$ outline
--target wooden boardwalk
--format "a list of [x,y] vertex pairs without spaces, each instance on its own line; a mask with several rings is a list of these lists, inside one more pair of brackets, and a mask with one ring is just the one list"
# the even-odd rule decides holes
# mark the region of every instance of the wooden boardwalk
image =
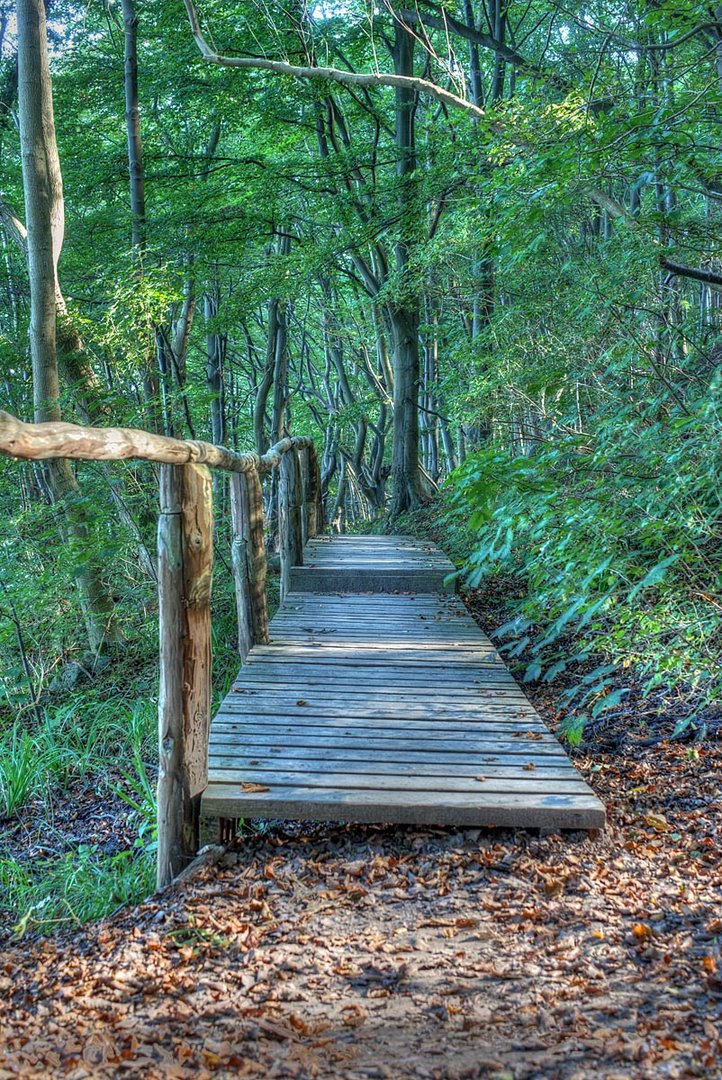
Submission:
[[254,647],[211,727],[208,786],[201,806],[206,838],[217,817],[593,829],[604,825],[605,809],[542,722],[488,640],[443,581],[453,567],[433,545],[401,537],[337,537],[312,540],[306,548],[304,568],[293,569],[290,594],[271,623],[271,644]]

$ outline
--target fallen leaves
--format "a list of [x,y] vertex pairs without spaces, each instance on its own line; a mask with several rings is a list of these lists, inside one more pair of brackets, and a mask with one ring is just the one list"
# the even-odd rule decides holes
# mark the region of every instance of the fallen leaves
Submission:
[[260,793],[269,791],[270,789],[267,785],[251,782],[241,782],[241,789],[243,793]]
[[660,833],[667,833],[673,830],[672,828],[666,819],[662,815],[653,813],[647,813],[644,817],[645,824]]

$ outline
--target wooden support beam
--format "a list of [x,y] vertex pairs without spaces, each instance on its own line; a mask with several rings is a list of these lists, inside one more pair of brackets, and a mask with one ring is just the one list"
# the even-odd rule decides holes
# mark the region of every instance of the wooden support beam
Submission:
[[268,613],[265,586],[267,568],[265,547],[262,490],[257,472],[253,471],[243,474],[234,474],[231,478],[231,509],[233,534],[232,545],[232,556],[236,595],[239,633],[238,645],[241,658],[244,662],[253,644],[264,644],[268,642]]
[[310,452],[308,448],[304,446],[298,453],[300,468],[302,496],[301,519],[301,540],[303,550],[308,540],[309,514],[309,508],[308,493],[311,482],[310,473]]
[[293,449],[283,455],[280,465],[279,500],[279,526],[281,569],[281,600],[289,592],[292,567],[302,565],[303,553],[301,517],[302,519],[303,493],[298,453]]
[[307,509],[307,540],[312,539],[322,531],[324,524],[323,506],[321,484],[321,475],[317,452],[314,444],[311,442],[307,449],[308,463],[308,481],[305,494]]
[[164,465],[161,469],[159,525],[158,529],[160,660],[159,721],[158,838],[157,887],[164,887],[187,865],[197,852],[200,797],[207,783],[208,738],[211,702],[211,597],[213,558],[212,482],[208,468],[190,464],[181,467]]

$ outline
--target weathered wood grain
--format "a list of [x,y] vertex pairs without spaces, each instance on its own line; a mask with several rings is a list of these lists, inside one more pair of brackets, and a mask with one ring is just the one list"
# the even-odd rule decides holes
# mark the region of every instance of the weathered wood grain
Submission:
[[236,596],[239,637],[239,654],[244,662],[253,644],[268,642],[268,615],[265,582],[267,569],[264,534],[263,500],[260,480],[256,470],[251,470],[243,474],[232,474],[230,479],[232,528],[232,561]]
[[572,829],[596,829],[604,826],[605,816],[602,804],[593,794],[573,795],[508,793],[501,798],[497,793],[482,794],[426,792],[384,792],[325,789],[310,790],[290,785],[252,794],[240,792],[238,785],[213,782],[207,790],[204,801],[207,812],[226,817],[246,816],[300,820],[336,820],[440,825]]
[[281,599],[283,600],[290,590],[292,574],[303,562],[303,533],[302,512],[304,503],[301,470],[297,453],[292,450],[283,455],[280,466],[279,489],[279,525],[281,576]]
[[442,580],[454,570],[432,544],[398,537],[346,537],[318,537],[306,545],[304,573],[312,574],[299,589],[293,568],[290,591],[271,625],[268,645],[254,647],[214,721],[209,742],[210,782],[203,801],[205,814],[228,817],[253,816],[449,824],[508,825],[565,828],[599,828],[604,822],[604,810],[551,733],[546,729],[493,646]]
[[209,738],[211,687],[211,629],[210,606],[213,565],[212,481],[208,469],[199,465],[161,467],[160,510],[158,530],[160,655],[159,718],[158,839],[157,886],[164,887],[196,854],[199,798],[208,781],[207,761]]

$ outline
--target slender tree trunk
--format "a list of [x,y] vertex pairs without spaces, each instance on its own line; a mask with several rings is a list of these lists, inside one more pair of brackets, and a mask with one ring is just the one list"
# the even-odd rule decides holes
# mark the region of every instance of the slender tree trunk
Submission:
[[[138,20],[134,0],[121,0],[124,37],[124,75],[125,109],[130,189],[131,221],[131,241],[138,279],[142,280],[147,238],[146,233],[145,178],[143,162],[138,79],[137,44]],[[149,424],[157,431],[164,429],[159,400],[160,390],[156,364],[155,331],[149,325],[146,329],[148,337],[148,348],[142,375]],[[166,395],[170,389],[166,381]]]
[[264,454],[270,445],[266,430],[266,413],[268,398],[273,382],[275,364],[279,301],[274,298],[269,302],[266,359],[261,380],[257,388],[253,414],[254,439],[256,446],[256,450],[260,455]]
[[204,313],[206,325],[206,367],[208,387],[211,395],[210,406],[212,441],[220,446],[225,443],[225,366],[227,337],[212,326],[212,322],[218,315],[220,303],[220,288],[215,281],[206,294],[204,300]]
[[[34,414],[36,422],[61,420],[56,336],[57,322],[56,296],[60,293],[57,270],[64,232],[64,208],[62,179],[55,135],[52,90],[47,50],[47,35],[43,0],[19,0],[17,7],[20,129],[31,301],[30,342],[33,372]],[[53,501],[61,505],[63,534],[74,542],[78,555],[75,576],[91,649],[98,650],[118,637],[111,600],[103,584],[99,568],[88,554],[89,539],[85,509],[80,501],[78,483],[68,460],[48,461],[44,468],[47,488]]]
[[[416,170],[415,133],[416,92],[406,86],[396,88],[396,115],[395,124],[400,217],[399,236],[395,249],[396,265],[403,297],[387,306],[393,350],[394,376],[394,418],[392,460],[392,499],[390,513],[391,519],[406,511],[415,509],[426,500],[419,463],[418,401],[420,372],[419,337],[419,299],[417,291],[407,282],[415,221],[414,175]],[[414,36],[398,18],[395,23],[394,62],[395,74],[413,76],[414,58]]]

